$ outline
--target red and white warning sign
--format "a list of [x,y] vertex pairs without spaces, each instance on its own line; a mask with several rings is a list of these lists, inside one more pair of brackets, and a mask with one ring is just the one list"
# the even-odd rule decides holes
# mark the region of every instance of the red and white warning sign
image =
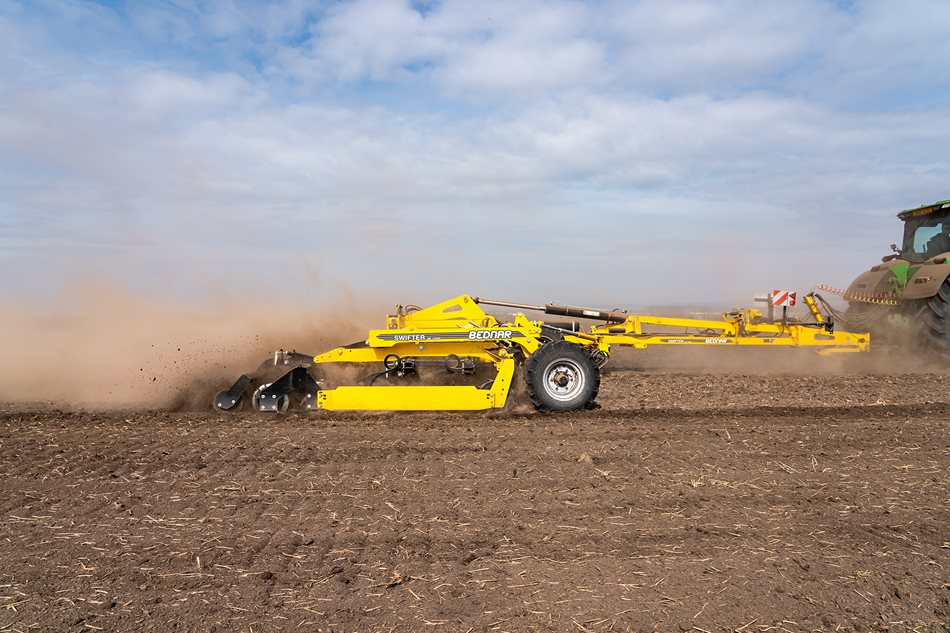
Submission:
[[791,307],[796,305],[797,293],[786,290],[773,290],[772,295],[772,305],[778,307]]

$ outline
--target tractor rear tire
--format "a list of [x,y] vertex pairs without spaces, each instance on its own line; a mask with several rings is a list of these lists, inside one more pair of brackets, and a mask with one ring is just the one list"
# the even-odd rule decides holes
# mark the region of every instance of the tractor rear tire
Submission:
[[920,334],[919,339],[925,350],[944,362],[950,362],[950,277],[943,282],[936,294],[925,301],[924,307],[920,313]]
[[543,412],[561,412],[585,409],[591,407],[600,387],[600,372],[590,353],[582,347],[565,341],[552,341],[542,346],[526,360],[524,365],[525,381],[529,397],[536,409]]

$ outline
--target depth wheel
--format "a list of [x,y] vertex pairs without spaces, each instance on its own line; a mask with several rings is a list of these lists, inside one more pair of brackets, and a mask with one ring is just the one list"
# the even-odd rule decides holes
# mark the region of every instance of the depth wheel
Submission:
[[[258,387],[253,394],[251,399],[252,407],[255,411],[261,411],[261,395],[264,390],[269,387],[272,383],[265,383]],[[285,413],[289,410],[290,400],[289,394],[279,397],[277,410],[281,413]]]
[[212,406],[216,412],[228,414],[239,412],[244,408],[245,401],[243,394],[234,400],[228,396],[228,390],[217,392],[212,401]]
[[531,401],[539,411],[570,411],[588,408],[593,402],[599,390],[600,380],[600,373],[590,354],[583,347],[563,341],[553,341],[542,346],[526,360],[524,369],[526,386]]

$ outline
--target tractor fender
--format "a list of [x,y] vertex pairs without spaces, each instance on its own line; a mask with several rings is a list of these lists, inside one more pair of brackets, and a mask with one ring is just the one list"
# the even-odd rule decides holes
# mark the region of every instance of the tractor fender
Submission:
[[893,267],[892,262],[886,262],[875,266],[861,274],[855,279],[851,283],[846,292],[847,296],[875,295],[890,294],[895,291],[895,277],[891,269]]
[[902,294],[902,299],[907,300],[926,299],[934,296],[950,273],[950,253],[945,253],[935,258],[930,258],[923,263],[919,267],[911,276]]

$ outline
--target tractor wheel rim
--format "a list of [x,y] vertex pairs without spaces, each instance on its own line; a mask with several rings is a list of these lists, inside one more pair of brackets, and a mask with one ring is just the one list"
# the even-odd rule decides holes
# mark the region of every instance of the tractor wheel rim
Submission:
[[580,366],[576,363],[567,359],[560,359],[550,364],[545,371],[543,384],[548,395],[558,401],[571,401],[584,388],[585,376]]

